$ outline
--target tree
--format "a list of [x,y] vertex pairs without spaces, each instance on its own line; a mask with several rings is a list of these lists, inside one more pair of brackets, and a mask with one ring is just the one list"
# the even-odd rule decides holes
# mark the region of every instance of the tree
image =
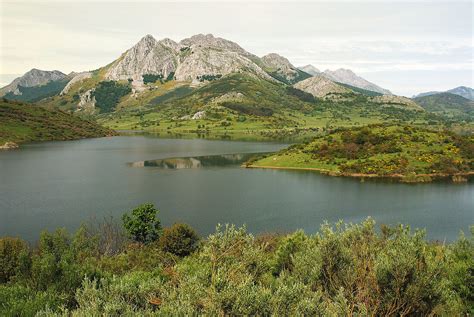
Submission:
[[198,236],[194,229],[190,225],[180,223],[164,229],[163,234],[160,238],[159,243],[160,247],[165,251],[176,255],[182,257],[186,256],[192,253],[197,248],[197,244],[199,240]]
[[132,210],[130,214],[124,214],[122,218],[124,227],[128,234],[130,238],[137,242],[147,244],[154,241],[158,239],[161,232],[161,225],[160,220],[155,217],[159,211],[155,209],[153,204],[144,204],[139,206]]

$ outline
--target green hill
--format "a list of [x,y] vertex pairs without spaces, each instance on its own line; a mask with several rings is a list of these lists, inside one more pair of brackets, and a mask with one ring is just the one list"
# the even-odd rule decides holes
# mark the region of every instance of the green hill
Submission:
[[249,167],[261,167],[318,170],[333,175],[367,177],[392,177],[399,178],[405,181],[428,181],[435,177],[474,174],[474,136],[460,136],[450,132],[431,131],[427,129],[404,126],[377,125],[366,127],[347,129],[340,129],[306,143],[295,145],[274,155],[249,163]]
[[71,115],[58,110],[47,110],[41,107],[4,99],[0,101],[0,146],[7,142],[11,142],[20,143],[34,141],[63,140],[67,140],[92,137],[100,137],[114,134],[114,131],[100,126],[94,122],[83,120],[76,116]]
[[461,96],[454,94],[445,92],[447,93],[441,93],[425,96],[414,98],[415,101],[426,110],[426,111],[443,115],[450,117],[461,117],[471,121],[474,119],[474,102]]

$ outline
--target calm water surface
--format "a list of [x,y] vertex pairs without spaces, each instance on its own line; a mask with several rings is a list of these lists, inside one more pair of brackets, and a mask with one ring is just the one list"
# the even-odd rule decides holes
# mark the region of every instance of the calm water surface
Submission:
[[392,224],[405,223],[415,227],[427,229],[429,239],[454,240],[462,229],[467,232],[470,224],[474,224],[474,183],[461,184],[439,183],[414,185],[378,182],[362,182],[352,179],[330,177],[311,172],[249,169],[239,168],[240,158],[246,155],[216,157],[212,155],[275,151],[286,145],[277,143],[168,139],[139,136],[118,137],[64,142],[52,142],[26,145],[19,150],[0,152],[0,236],[11,235],[34,241],[41,230],[62,227],[74,230],[84,221],[111,215],[117,218],[124,212],[141,203],[152,202],[161,210],[160,217],[165,226],[177,222],[191,223],[203,236],[213,231],[217,223],[246,224],[250,232],[287,231],[302,228],[309,233],[317,231],[324,219],[333,222],[340,220],[358,222],[370,216],[380,223]]

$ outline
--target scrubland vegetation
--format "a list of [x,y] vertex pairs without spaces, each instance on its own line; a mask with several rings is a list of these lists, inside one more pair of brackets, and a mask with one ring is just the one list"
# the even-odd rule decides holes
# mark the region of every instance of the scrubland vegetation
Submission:
[[381,226],[379,230],[370,218],[359,224],[324,224],[316,234],[309,235],[301,231],[285,234],[262,234],[256,236],[233,226],[217,226],[216,232],[201,240],[192,228],[183,224],[176,224],[163,230],[153,206],[148,204],[137,207],[123,217],[124,228],[112,221],[85,225],[72,235],[61,228],[54,232],[43,232],[37,244],[32,246],[17,238],[5,237],[0,239],[0,316],[51,316],[192,315],[196,314],[219,315],[321,315],[327,316],[362,315],[366,316],[425,315],[466,316],[474,313],[474,236],[460,236],[458,240],[450,244],[426,241],[423,231],[413,231],[402,225],[393,227]]
[[461,136],[448,131],[439,131],[409,126],[371,125],[372,126],[346,129],[337,129],[323,137],[317,138],[309,142],[297,144],[276,154],[251,163],[252,166],[308,168],[319,169],[339,175],[356,175],[399,176],[406,180],[417,180],[416,177],[422,175],[424,181],[429,180],[429,176],[442,175],[468,174],[474,172],[474,136]]

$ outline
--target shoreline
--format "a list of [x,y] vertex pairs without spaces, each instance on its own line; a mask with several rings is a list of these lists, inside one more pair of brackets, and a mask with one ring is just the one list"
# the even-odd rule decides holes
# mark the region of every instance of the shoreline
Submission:
[[463,182],[467,182],[467,179],[464,177],[474,176],[474,171],[459,173],[448,174],[444,173],[414,174],[416,175],[391,174],[383,175],[375,174],[353,173],[347,173],[337,172],[321,168],[303,167],[287,167],[264,165],[261,166],[257,165],[247,165],[243,164],[242,167],[249,168],[274,169],[279,170],[292,170],[311,171],[318,172],[322,174],[337,177],[365,178],[380,179],[387,178],[391,179],[395,179],[405,183],[419,183],[432,182],[434,178],[451,178],[452,181],[458,183]]

